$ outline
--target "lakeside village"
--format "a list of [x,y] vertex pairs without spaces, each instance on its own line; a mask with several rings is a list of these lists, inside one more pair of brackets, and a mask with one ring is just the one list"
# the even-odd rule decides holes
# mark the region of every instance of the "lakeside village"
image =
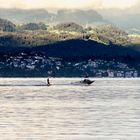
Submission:
[[1,58],[0,65],[0,76],[37,76],[47,76],[60,77],[64,76],[65,77],[78,77],[82,76],[86,73],[85,72],[89,74],[89,76],[96,77],[108,77],[112,78],[115,77],[124,77],[129,78],[134,77],[138,77],[140,76],[140,72],[133,68],[128,67],[128,65],[124,63],[116,62],[114,60],[110,61],[100,60],[89,60],[85,61],[75,62],[64,61],[64,60],[59,58],[47,57],[46,55],[33,53],[32,54],[20,53],[20,54],[15,56],[5,55]]

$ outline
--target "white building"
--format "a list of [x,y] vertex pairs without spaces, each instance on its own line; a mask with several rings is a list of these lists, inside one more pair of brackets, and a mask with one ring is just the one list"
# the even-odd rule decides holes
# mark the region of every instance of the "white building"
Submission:
[[138,77],[138,73],[139,72],[135,71],[134,70],[133,77]]
[[108,71],[108,77],[113,78],[114,76],[114,72],[112,71]]
[[133,72],[129,71],[131,72],[125,72],[125,76],[126,78],[130,78],[133,77]]

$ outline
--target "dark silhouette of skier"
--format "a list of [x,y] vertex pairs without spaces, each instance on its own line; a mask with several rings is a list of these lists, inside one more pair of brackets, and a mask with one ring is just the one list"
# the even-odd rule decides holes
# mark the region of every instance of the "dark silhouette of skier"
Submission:
[[49,78],[47,78],[47,86],[50,86],[51,85],[50,82]]

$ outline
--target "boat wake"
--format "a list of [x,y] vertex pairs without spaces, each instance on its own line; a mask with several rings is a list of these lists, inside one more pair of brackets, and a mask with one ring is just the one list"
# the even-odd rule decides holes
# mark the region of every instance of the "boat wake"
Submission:
[[57,83],[56,81],[52,81],[51,84],[48,85],[46,82],[42,81],[20,81],[16,82],[12,81],[11,84],[9,81],[4,83],[0,83],[0,87],[6,86],[8,87],[9,85],[9,87],[13,86],[17,86],[21,87],[20,86],[24,87],[25,85],[25,87],[28,86],[41,86],[39,87],[44,86],[42,87],[47,86],[45,87],[54,86],[88,86],[95,82],[96,81],[86,80],[80,80],[82,81],[78,80],[80,81],[71,81],[73,82],[69,81],[65,81],[65,83],[60,81],[59,80],[59,84],[57,80]]

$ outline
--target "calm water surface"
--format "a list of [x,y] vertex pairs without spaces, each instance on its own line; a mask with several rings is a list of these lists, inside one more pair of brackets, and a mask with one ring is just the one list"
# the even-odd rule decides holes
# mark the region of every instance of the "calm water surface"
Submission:
[[97,79],[95,83],[91,86],[79,86],[71,85],[71,83],[80,80],[78,79],[51,79],[51,83],[55,85],[50,87],[42,86],[46,84],[46,79],[36,79],[2,79],[1,77],[0,82],[0,140],[140,140],[140,79]]

